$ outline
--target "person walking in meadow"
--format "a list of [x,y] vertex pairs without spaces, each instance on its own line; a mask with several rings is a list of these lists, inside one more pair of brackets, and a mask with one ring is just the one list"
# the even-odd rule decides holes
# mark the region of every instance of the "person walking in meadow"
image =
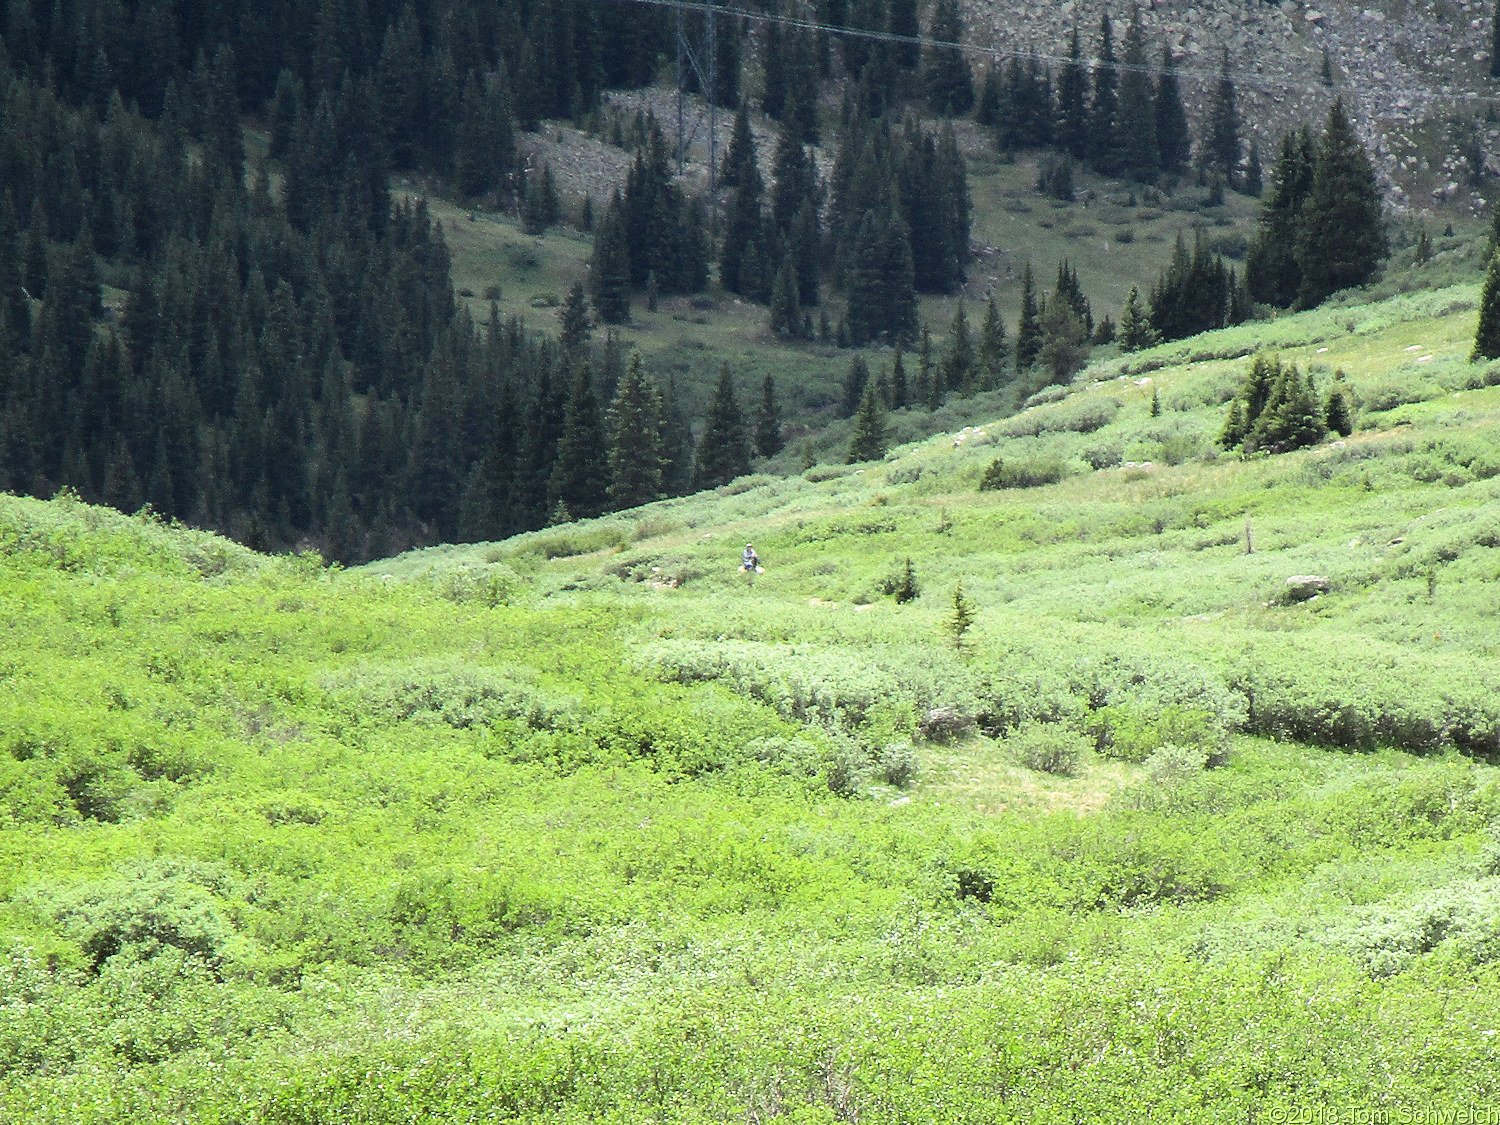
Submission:
[[759,564],[759,558],[752,544],[747,543],[742,554],[741,571],[747,575],[747,585],[753,586],[755,575],[763,572],[763,568]]

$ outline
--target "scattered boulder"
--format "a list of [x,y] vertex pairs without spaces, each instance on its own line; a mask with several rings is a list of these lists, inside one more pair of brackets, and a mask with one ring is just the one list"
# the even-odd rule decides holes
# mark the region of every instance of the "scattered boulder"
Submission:
[[931,741],[951,741],[971,733],[975,727],[975,718],[954,707],[948,706],[930,709],[919,727],[922,737]]
[[1327,577],[1316,575],[1293,575],[1285,580],[1282,601],[1289,604],[1303,602],[1330,591],[1330,582]]

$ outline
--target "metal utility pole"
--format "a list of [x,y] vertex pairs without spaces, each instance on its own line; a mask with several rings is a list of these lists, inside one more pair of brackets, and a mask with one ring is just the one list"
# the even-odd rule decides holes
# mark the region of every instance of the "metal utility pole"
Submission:
[[677,155],[679,174],[684,170],[690,138],[686,130],[685,113],[686,83],[689,69],[695,75],[708,103],[709,127],[708,147],[709,153],[709,187],[711,200],[716,188],[717,179],[716,74],[717,49],[716,38],[716,9],[714,0],[704,0],[704,36],[696,52],[686,33],[682,6],[676,9]]

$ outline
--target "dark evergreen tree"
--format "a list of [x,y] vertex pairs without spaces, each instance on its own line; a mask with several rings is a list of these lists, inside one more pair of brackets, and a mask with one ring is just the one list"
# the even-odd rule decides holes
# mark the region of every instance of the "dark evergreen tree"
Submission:
[[960,299],[948,334],[947,349],[942,362],[942,378],[947,389],[965,396],[973,394],[977,388],[975,351],[963,301]]
[[1252,136],[1246,160],[1246,167],[1242,185],[1244,194],[1253,198],[1259,198],[1263,192],[1263,170],[1258,140]]
[[777,230],[784,236],[789,235],[799,211],[810,201],[816,206],[819,196],[816,173],[808,152],[792,131],[784,127],[779,134],[773,160],[773,183],[770,212]]
[[559,315],[559,343],[565,351],[576,352],[588,338],[590,333],[590,323],[587,299],[582,281],[574,281]]
[[609,481],[607,496],[610,508],[615,510],[634,507],[660,499],[665,495],[665,474],[669,461],[665,447],[662,396],[656,384],[643,370],[639,353],[633,354],[625,374],[620,380],[607,416]]
[[898,342],[894,350],[890,379],[891,392],[889,403],[891,409],[904,409],[912,403],[911,387],[905,369],[904,358],[901,346]]
[[1137,287],[1132,286],[1123,309],[1118,334],[1121,350],[1127,352],[1137,351],[1154,345],[1160,342],[1160,336],[1152,324],[1147,310],[1142,307]]
[[555,179],[550,163],[544,165],[540,174],[529,174],[525,176],[522,190],[521,213],[523,228],[528,234],[539,234],[558,221],[560,214],[560,203],[557,192]]
[[880,460],[884,455],[888,445],[886,417],[886,406],[873,382],[867,382],[855,418],[848,459],[849,464]]
[[1178,63],[1173,58],[1169,47],[1163,46],[1161,66],[1155,88],[1155,103],[1156,131],[1161,171],[1173,176],[1179,175],[1186,169],[1191,155],[1191,135],[1181,97],[1176,68]]
[[610,324],[624,323],[630,316],[630,265],[628,235],[625,224],[623,203],[617,189],[596,234],[590,269],[590,290],[594,306],[602,320]]
[[1246,430],[1242,445],[1244,453],[1263,451],[1274,454],[1315,444],[1323,438],[1327,432],[1324,412],[1315,392],[1310,373],[1305,379],[1294,364],[1283,366],[1273,359],[1271,365],[1269,390],[1263,409],[1253,415],[1247,407],[1245,415]]
[[803,318],[799,298],[796,263],[790,248],[784,257],[781,265],[776,274],[771,297],[769,325],[772,331],[780,335],[795,336],[801,334]]
[[761,55],[763,70],[763,87],[760,105],[763,113],[776,120],[781,120],[785,109],[787,84],[785,42],[781,24],[773,20],[765,23]]
[[1086,158],[1089,142],[1088,92],[1089,85],[1088,74],[1082,61],[1080,29],[1075,23],[1070,36],[1067,62],[1062,66],[1057,83],[1057,147],[1074,159],[1079,160]]
[[1120,156],[1117,132],[1118,118],[1118,73],[1110,18],[1106,10],[1101,17],[1098,54],[1093,70],[1093,87],[1089,110],[1088,137],[1088,157],[1099,172],[1112,175],[1120,166]]
[[1151,293],[1151,325],[1163,340],[1174,340],[1230,324],[1235,286],[1221,255],[1208,253],[1200,234],[1195,237],[1194,250],[1190,256],[1179,234],[1171,261]]
[[960,116],[968,113],[974,106],[973,78],[969,65],[957,45],[963,41],[963,26],[957,0],[937,0],[929,35],[932,44],[926,48],[923,61],[923,84],[927,99],[934,113],[944,116]]
[[1003,381],[1010,348],[1004,323],[1000,315],[994,298],[992,294],[987,300],[985,317],[981,329],[979,346],[976,358],[978,389],[986,391],[997,389]]
[[1136,179],[1146,181],[1154,179],[1160,167],[1160,151],[1157,137],[1155,99],[1147,68],[1145,40],[1138,7],[1135,7],[1125,36],[1122,71],[1119,88],[1117,141],[1124,173]]
[[747,104],[741,101],[736,113],[728,149],[719,170],[718,185],[722,188],[731,189],[739,187],[747,165],[755,160],[755,151]]
[[1500,8],[1498,7],[1492,18],[1490,61],[1490,73],[1492,77],[1500,77]]
[[33,201],[21,255],[21,268],[24,287],[33,300],[46,300],[50,263],[48,250],[49,236],[49,223],[39,194]]
[[726,363],[721,369],[705,422],[703,434],[698,443],[693,467],[692,488],[699,491],[725,484],[749,471],[751,454],[750,438],[743,413],[738,403],[729,369]]
[[1324,420],[1327,430],[1337,434],[1341,437],[1349,437],[1354,428],[1353,413],[1348,397],[1342,389],[1337,386],[1331,389],[1325,403],[1324,412]]
[[1066,258],[1059,265],[1058,275],[1053,298],[1066,300],[1083,326],[1086,333],[1092,335],[1094,328],[1094,320],[1091,304],[1083,292],[1076,272]]
[[1016,340],[1016,362],[1018,371],[1023,371],[1031,367],[1038,359],[1043,341],[1040,314],[1031,267],[1029,261],[1023,269],[1021,303]]
[[870,372],[867,362],[862,354],[857,354],[852,358],[844,380],[842,391],[841,414],[845,417],[852,416],[857,410],[870,380]]
[[784,448],[780,408],[776,396],[774,377],[768,374],[763,379],[761,399],[755,418],[754,429],[754,450],[762,457],[773,457]]
[[1003,81],[1002,72],[999,66],[991,64],[985,70],[975,108],[974,120],[979,125],[993,130],[999,123],[1003,103],[1002,87]]
[[1500,255],[1492,255],[1484,278],[1480,296],[1480,310],[1474,343],[1469,358],[1471,362],[1500,358]]
[[789,248],[796,262],[799,291],[799,304],[806,310],[820,303],[820,273],[823,241],[819,215],[820,209],[816,200],[807,199],[794,219],[788,238]]
[[610,480],[609,447],[593,388],[589,363],[581,363],[576,371],[564,413],[562,431],[557,448],[554,467],[548,479],[547,498],[549,509],[554,509],[561,503],[573,519],[591,518],[605,511]]
[[856,345],[883,338],[894,342],[914,339],[917,331],[917,303],[910,241],[902,219],[889,204],[882,212],[866,211],[861,223],[854,250],[854,263],[849,281],[849,330]]
[[1301,284],[1301,272],[1295,249],[1304,204],[1311,191],[1316,161],[1316,149],[1310,132],[1304,127],[1284,136],[1271,188],[1262,200],[1258,231],[1250,247],[1246,263],[1246,278],[1250,293],[1257,301],[1283,308],[1293,305]]
[[1318,148],[1311,189],[1303,205],[1294,249],[1301,275],[1296,304],[1302,308],[1312,308],[1340,289],[1367,284],[1372,279],[1387,248],[1380,197],[1370,161],[1349,123],[1340,99],[1334,103]]
[[1042,342],[1038,357],[1054,384],[1065,384],[1086,364],[1090,349],[1090,334],[1070,301],[1055,292],[1042,311],[1040,318]]
[[1234,84],[1230,76],[1229,56],[1227,46],[1223,52],[1220,75],[1213,92],[1208,109],[1203,144],[1203,164],[1206,169],[1221,176],[1226,183],[1237,185],[1242,148],[1240,133],[1241,123]]
[[754,158],[754,147],[751,143],[751,158],[742,171],[739,184],[731,196],[719,257],[720,281],[727,290],[758,301],[767,301],[772,280],[769,275],[765,241],[765,220],[762,210],[763,182]]
[[920,47],[917,41],[921,34],[917,0],[890,0],[889,6],[888,29],[893,36],[901,37],[901,41],[894,43],[890,49],[890,58],[894,66],[904,71],[916,71],[920,62]]

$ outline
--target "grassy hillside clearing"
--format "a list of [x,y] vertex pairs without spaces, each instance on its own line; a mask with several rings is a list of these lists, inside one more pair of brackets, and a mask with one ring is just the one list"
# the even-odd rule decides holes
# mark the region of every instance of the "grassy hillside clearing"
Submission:
[[[1500,937],[1500,677],[1494,620],[1500,565],[1500,375],[1463,361],[1475,318],[1472,285],[1301,315],[1101,363],[1027,412],[897,449],[885,462],[744,479],[715,492],[495,544],[431,549],[344,573],[68,500],[0,502],[0,965],[0,1118],[24,1122],[1261,1121],[1313,1106],[1391,1114],[1496,1103]],[[1256,335],[1327,382],[1340,367],[1362,407],[1357,434],[1298,453],[1243,461],[1216,452],[1214,438]],[[1058,477],[1045,487],[976,491],[995,457]],[[959,581],[977,616],[960,650],[945,629]],[[734,569],[748,539],[767,564],[752,589]],[[899,606],[889,592],[909,556],[922,594]],[[1327,594],[1291,601],[1291,575],[1326,577]]]

